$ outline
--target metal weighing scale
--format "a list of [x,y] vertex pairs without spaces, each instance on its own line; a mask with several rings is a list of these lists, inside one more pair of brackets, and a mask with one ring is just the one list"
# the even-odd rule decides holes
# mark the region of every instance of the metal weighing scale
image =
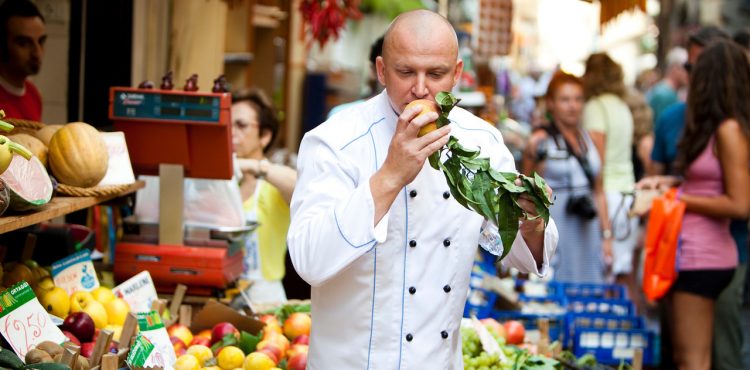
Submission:
[[232,149],[232,126],[230,118],[231,97],[230,93],[208,93],[122,87],[111,87],[109,99],[109,116],[116,130],[124,132],[133,168],[137,174],[159,175],[159,225],[139,224],[137,220],[130,220],[138,225],[139,233],[126,235],[116,246],[114,272],[116,281],[123,281],[144,270],[149,271],[158,291],[171,292],[179,282],[189,286],[189,294],[208,295],[224,289],[244,272],[242,246],[245,234],[252,231],[254,227],[208,229],[201,238],[185,238],[183,199],[185,177],[209,179],[231,179],[233,174]]

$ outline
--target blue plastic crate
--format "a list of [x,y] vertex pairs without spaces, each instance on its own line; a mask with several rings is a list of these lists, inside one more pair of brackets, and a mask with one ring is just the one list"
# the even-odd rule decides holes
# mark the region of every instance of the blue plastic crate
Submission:
[[549,331],[550,341],[562,341],[565,335],[566,321],[566,314],[527,314],[516,311],[507,311],[493,310],[490,316],[502,323],[509,320],[515,320],[522,323],[527,332],[537,330],[538,328],[538,319],[547,319],[549,323]]
[[622,299],[609,299],[587,298],[568,297],[568,312],[575,313],[605,314],[619,316],[636,316],[636,311],[635,306],[631,301]]
[[619,299],[624,300],[628,299],[626,287],[624,285],[614,284],[603,284],[573,283],[561,282],[556,285],[551,286],[555,294],[562,295],[567,297],[582,298],[613,299]]
[[618,316],[606,314],[574,313],[568,313],[566,317],[565,348],[573,348],[573,338],[576,333],[582,330],[594,329],[613,330],[617,330],[622,329],[626,330],[633,329],[641,329],[645,328],[645,321],[642,317],[634,316]]
[[473,315],[480,319],[489,317],[494,306],[497,296],[495,293],[480,288],[470,287],[469,294],[464,309],[463,317],[469,318]]
[[592,354],[599,363],[607,365],[618,365],[623,361],[631,364],[636,348],[641,348],[643,351],[643,364],[650,366],[654,366],[658,365],[658,355],[659,347],[654,333],[644,329],[617,329],[613,330],[605,329],[583,329],[576,332],[573,338],[573,353],[578,357],[588,354]]
[[484,249],[480,247],[478,256],[474,261],[474,265],[478,267],[483,271],[491,275],[496,276],[497,274],[497,269],[496,264],[497,260],[497,256],[491,254]]

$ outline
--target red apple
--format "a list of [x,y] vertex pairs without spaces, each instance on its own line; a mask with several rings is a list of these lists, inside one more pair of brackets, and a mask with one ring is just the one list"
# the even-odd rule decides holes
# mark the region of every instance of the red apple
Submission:
[[197,345],[203,345],[207,347],[211,346],[210,340],[210,336],[209,338],[204,337],[194,336],[192,341],[190,342],[190,346]]
[[217,342],[221,340],[228,334],[234,334],[238,341],[240,335],[238,331],[235,326],[230,323],[226,322],[222,322],[215,325],[211,332],[211,343],[212,345]]
[[179,324],[172,324],[167,330],[169,336],[174,336],[180,339],[183,343],[187,344],[191,343],[193,339],[193,335],[191,331],[185,325]]
[[305,370],[307,361],[307,353],[298,353],[293,356],[288,360],[287,365],[287,370]]
[[187,347],[187,345],[179,338],[175,336],[170,336],[170,340],[173,345],[174,350],[176,355],[179,356],[186,353]]
[[81,345],[81,347],[80,354],[87,358],[91,358],[93,354],[94,346],[95,346],[95,342],[86,342]]
[[62,326],[62,330],[68,331],[74,335],[79,341],[88,342],[92,340],[95,332],[95,327],[94,322],[90,316],[84,312],[81,311],[69,314],[64,321]]
[[309,335],[304,334],[297,336],[292,342],[292,344],[302,344],[309,345]]
[[81,342],[70,332],[65,330],[62,330],[63,334],[67,337],[69,341],[80,347],[81,346]]

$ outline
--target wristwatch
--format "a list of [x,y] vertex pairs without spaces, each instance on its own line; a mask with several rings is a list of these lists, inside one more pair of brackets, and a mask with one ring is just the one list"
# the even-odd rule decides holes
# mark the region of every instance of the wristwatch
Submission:
[[612,230],[610,229],[606,229],[602,230],[602,238],[605,240],[611,239],[613,236]]
[[268,168],[270,166],[270,162],[266,159],[261,159],[263,160],[258,161],[258,167],[256,173],[256,177],[261,179],[265,178],[267,174]]

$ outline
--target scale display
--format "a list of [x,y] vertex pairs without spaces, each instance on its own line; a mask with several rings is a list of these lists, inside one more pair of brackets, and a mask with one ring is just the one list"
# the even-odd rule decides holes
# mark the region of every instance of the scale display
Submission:
[[113,118],[148,119],[186,121],[194,121],[210,123],[219,123],[221,111],[221,98],[217,96],[208,96],[204,95],[192,96],[188,94],[173,94],[156,91],[114,91]]

